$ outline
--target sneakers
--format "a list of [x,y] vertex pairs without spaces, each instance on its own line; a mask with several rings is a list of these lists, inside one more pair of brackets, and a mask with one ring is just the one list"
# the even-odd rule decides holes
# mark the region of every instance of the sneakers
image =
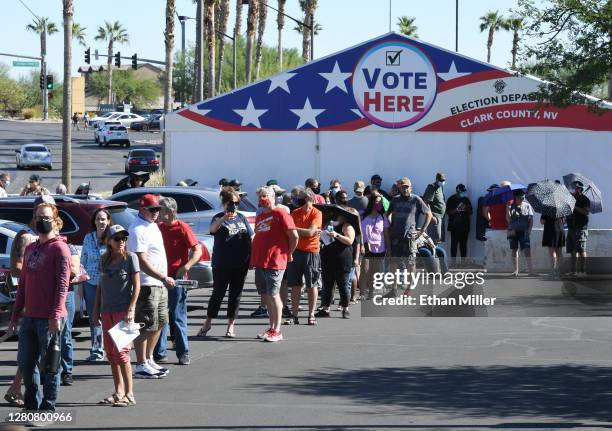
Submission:
[[264,339],[267,334],[273,330],[271,328],[267,328],[266,330],[260,333],[255,337],[258,339]]
[[146,362],[151,368],[159,373],[163,374],[164,376],[168,374],[169,371],[170,370],[159,365],[152,359],[147,359]]
[[342,318],[345,319],[349,319],[350,317],[350,313],[347,307],[342,310]]
[[263,305],[261,305],[249,316],[257,318],[260,317],[268,317],[268,315],[267,308]]
[[293,317],[292,312],[289,308],[289,307],[285,305],[283,308],[282,313],[282,317],[286,319],[289,319]]
[[315,312],[315,317],[320,317],[318,318],[325,317],[330,317],[330,313],[328,310],[324,309],[320,309],[316,314]]
[[104,358],[105,357],[94,354],[90,354],[86,359],[87,362],[99,362],[104,361]]
[[167,355],[162,357],[154,358],[155,362],[158,363],[167,363],[168,361]]
[[73,378],[72,374],[68,373],[61,375],[61,385],[64,386],[72,386],[73,384]]
[[283,336],[281,332],[277,331],[271,330],[263,337],[264,341],[269,342],[276,342],[281,341],[283,340]]
[[144,362],[136,365],[134,374],[134,378],[145,379],[157,379],[165,377],[165,374],[161,373],[150,366],[148,362]]
[[185,353],[179,358],[178,363],[180,365],[185,365],[185,366],[190,364],[190,357],[188,353]]

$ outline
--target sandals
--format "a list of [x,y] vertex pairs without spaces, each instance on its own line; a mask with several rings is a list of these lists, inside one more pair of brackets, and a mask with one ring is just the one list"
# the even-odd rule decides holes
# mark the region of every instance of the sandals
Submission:
[[134,394],[127,394],[122,398],[113,403],[113,407],[128,407],[136,405],[136,401],[133,395]]
[[197,334],[196,337],[206,337],[207,333],[212,329],[212,325],[206,329],[204,329],[204,327],[201,328]]
[[22,394],[18,392],[12,392],[9,390],[4,396],[4,398],[9,404],[10,405],[14,407],[22,407],[24,406],[24,402]]
[[117,393],[113,393],[113,394],[99,401],[98,404],[109,405],[113,405],[118,402],[122,399]]
[[283,323],[283,325],[299,325],[300,323],[298,317],[294,317],[292,318],[286,319]]
[[308,319],[308,323],[306,323],[310,326],[316,326],[318,323],[315,317],[309,317]]
[[226,338],[235,338],[236,336],[234,332],[232,331],[227,331],[225,335]]

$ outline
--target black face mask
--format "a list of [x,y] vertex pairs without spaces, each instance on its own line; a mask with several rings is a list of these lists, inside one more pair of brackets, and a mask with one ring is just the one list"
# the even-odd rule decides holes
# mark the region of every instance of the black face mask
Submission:
[[320,184],[319,186],[311,188],[311,189],[315,194],[319,194],[320,192]]
[[40,220],[36,222],[36,229],[38,233],[43,234],[48,234],[53,228],[53,221],[48,221]]
[[293,203],[296,207],[300,207],[306,204],[306,199],[304,198],[293,198]]
[[236,204],[233,202],[231,202],[227,204],[227,212],[230,212],[235,213],[237,208]]

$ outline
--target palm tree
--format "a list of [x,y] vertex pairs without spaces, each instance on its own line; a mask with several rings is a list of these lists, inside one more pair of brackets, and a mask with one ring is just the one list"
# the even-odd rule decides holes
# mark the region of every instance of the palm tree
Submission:
[[[317,0],[300,0],[300,5],[305,14],[304,23],[310,26],[313,25],[314,19],[313,19],[317,6]],[[312,42],[310,39],[310,29],[302,29],[303,43],[302,49],[303,49],[302,55],[304,63],[311,61],[310,56],[310,45]],[[316,24],[314,29],[316,34]]]
[[487,62],[490,62],[491,49],[493,42],[493,37],[495,32],[501,29],[508,29],[507,24],[503,16],[499,14],[499,11],[490,11],[479,19],[481,20],[480,29],[481,33],[488,29],[487,50]]
[[236,0],[236,12],[235,27],[235,31],[236,35],[240,35],[241,31],[242,15],[242,0]]
[[220,34],[219,47],[219,60],[216,85],[217,89],[217,93],[221,93],[222,71],[225,58],[225,37],[222,35],[227,32],[227,28],[229,15],[229,0],[220,0],[218,10],[220,14],[216,17]]
[[[26,26],[26,29],[40,35],[41,55],[43,59],[41,62],[41,76],[46,76],[47,72],[46,65],[46,36],[58,32],[57,26],[46,17],[40,17],[35,19],[33,23]],[[48,116],[48,100],[46,96],[47,89],[43,88],[43,119],[46,120]]]
[[278,5],[277,9],[278,9],[277,19],[278,39],[278,57],[279,71],[283,71],[283,60],[282,39],[282,31],[284,27],[285,22],[285,18],[283,14],[284,12],[286,0],[278,0]]
[[515,71],[516,62],[516,58],[518,53],[519,45],[520,38],[519,33],[524,27],[524,19],[521,17],[512,17],[507,21],[507,25],[509,29],[513,32],[513,40],[511,52],[512,58],[511,68]]
[[166,0],[166,28],[164,33],[165,39],[165,68],[164,95],[164,112],[171,112],[172,108],[172,90],[173,68],[173,52],[174,48],[175,26],[176,0]]
[[78,44],[84,47],[87,46],[86,41],[86,32],[87,28],[86,27],[82,27],[79,23],[73,22],[72,25],[72,39],[77,40]]
[[112,104],[112,76],[113,54],[114,43],[122,44],[125,43],[129,43],[129,36],[126,30],[119,21],[112,22],[105,21],[104,26],[98,26],[98,33],[94,40],[105,40],[108,42],[107,57],[107,76],[108,90],[107,103]]
[[215,96],[215,69],[216,57],[215,53],[216,43],[215,18],[215,5],[218,0],[205,0],[206,29],[207,35],[206,35],[208,58],[208,98]]
[[249,0],[249,3],[247,19],[247,31],[246,52],[245,73],[246,81],[247,83],[251,82],[252,56],[253,45],[256,28],[257,24],[258,10],[259,0]]
[[195,76],[194,83],[194,91],[193,102],[197,102],[203,100],[203,90],[204,86],[203,81],[203,71],[204,63],[203,54],[204,24],[203,20],[204,0],[193,0],[197,4],[196,11],[196,40],[195,47],[194,72]]
[[257,39],[256,43],[255,66],[255,79],[258,80],[260,73],[262,51],[263,39],[263,35],[264,35],[267,17],[267,0],[259,0],[258,23]]
[[[71,80],[72,58],[72,38],[75,37],[80,43],[84,38],[84,28],[73,22],[73,17],[74,11],[73,4],[73,0],[63,0],[63,16],[64,38],[64,63],[63,86],[62,127],[62,183],[66,186],[68,190],[72,190],[71,181],[71,113],[72,84]],[[75,28],[78,31],[74,32]]]
[[418,38],[417,32],[418,28],[414,23],[417,18],[405,16],[398,17],[397,25],[399,28],[400,33],[406,36],[414,38]]

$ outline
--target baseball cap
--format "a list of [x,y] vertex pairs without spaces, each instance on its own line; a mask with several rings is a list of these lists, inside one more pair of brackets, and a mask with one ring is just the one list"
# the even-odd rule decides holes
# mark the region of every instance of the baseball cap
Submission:
[[371,177],[371,181],[377,180],[381,180],[382,182],[382,178],[379,174],[375,174]]
[[41,180],[40,176],[36,174],[32,174],[29,178],[29,182],[40,182]]
[[440,172],[436,173],[436,178],[440,180],[441,181],[445,181],[446,179],[446,177],[444,173]]
[[278,186],[278,181],[275,179],[271,179],[267,181],[266,186],[274,186],[274,185]]
[[45,203],[46,204],[56,205],[56,202],[54,198],[50,195],[43,194],[43,195],[38,196],[34,201],[34,207],[38,206],[37,205]]
[[129,236],[129,232],[120,225],[116,224],[109,227],[106,234],[108,238],[111,238],[120,233],[124,236]]
[[499,185],[495,183],[495,184],[490,185],[487,189],[488,193],[489,192],[497,188],[499,188]]
[[466,192],[467,190],[466,186],[463,184],[458,184],[456,187],[456,191],[459,192]]
[[275,184],[268,186],[272,188],[277,196],[283,194],[286,190]]
[[357,192],[363,192],[365,189],[365,184],[363,181],[359,180],[360,181],[356,181],[354,185],[354,191]]
[[577,180],[571,183],[576,187],[579,187],[584,189],[584,186],[582,182]]
[[232,187],[240,187],[242,184],[239,180],[235,179],[231,179],[233,180],[230,180],[228,185]]
[[141,197],[140,202],[140,207],[149,209],[150,208],[160,208],[159,200],[158,197],[152,194],[146,194]]

